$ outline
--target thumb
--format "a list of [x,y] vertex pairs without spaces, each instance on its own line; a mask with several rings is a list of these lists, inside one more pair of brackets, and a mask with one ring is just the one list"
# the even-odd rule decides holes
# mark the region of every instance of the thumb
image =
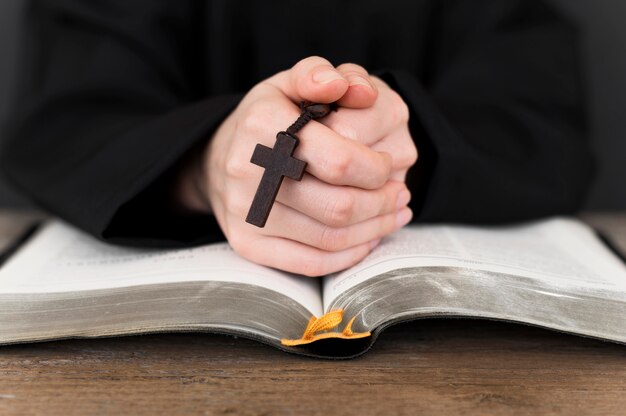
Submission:
[[286,96],[296,103],[302,101],[306,101],[318,103],[331,103],[340,100],[348,90],[349,86],[349,82],[328,60],[316,56],[312,56],[304,59],[295,64],[291,69],[281,72],[265,81],[281,90]]
[[363,108],[368,108],[374,104],[378,96],[378,91],[376,86],[372,80],[366,69],[359,65],[351,63],[346,63],[337,67],[337,71],[350,83],[347,91],[340,99],[338,103],[341,107],[354,108],[354,109]]

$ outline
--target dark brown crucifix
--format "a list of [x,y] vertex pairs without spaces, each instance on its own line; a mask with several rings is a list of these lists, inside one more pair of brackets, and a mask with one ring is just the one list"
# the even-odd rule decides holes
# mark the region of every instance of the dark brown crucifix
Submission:
[[279,132],[276,137],[276,141],[272,149],[261,144],[257,144],[250,161],[254,164],[266,168],[245,221],[259,227],[264,227],[283,180],[285,176],[298,182],[302,179],[307,163],[293,157],[294,152],[299,143],[299,139],[295,134],[310,120],[324,117],[333,109],[331,105],[319,104],[305,105],[301,103],[302,115],[284,132]]

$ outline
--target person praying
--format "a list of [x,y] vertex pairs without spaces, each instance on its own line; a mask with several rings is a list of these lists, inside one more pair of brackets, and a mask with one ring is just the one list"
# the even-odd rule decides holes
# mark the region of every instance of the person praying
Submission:
[[[537,0],[485,0],[291,1],[199,0],[159,1],[33,0],[29,2],[19,98],[9,125],[10,140],[2,153],[1,168],[12,183],[45,210],[112,244],[164,247],[184,247],[226,239],[238,254],[256,263],[299,274],[317,276],[346,269],[363,259],[383,238],[412,221],[499,224],[574,212],[581,206],[592,175],[577,28],[545,2]],[[273,150],[277,138],[312,104],[329,104],[334,110],[302,126],[287,159],[302,161],[302,178],[281,177],[263,228],[245,221],[267,168],[251,162],[257,145]]]

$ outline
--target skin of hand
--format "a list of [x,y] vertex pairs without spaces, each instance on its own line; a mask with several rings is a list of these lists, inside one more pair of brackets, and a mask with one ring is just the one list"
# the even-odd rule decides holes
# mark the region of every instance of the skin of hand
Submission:
[[[360,66],[346,63],[336,68],[322,57],[310,57],[299,62],[293,67],[261,82],[251,89],[238,106],[222,123],[204,150],[201,161],[202,190],[205,194],[200,197],[189,185],[191,173],[182,175],[179,198],[186,207],[206,212],[208,203],[229,243],[238,254],[256,263],[294,273],[310,276],[318,276],[346,269],[363,259],[378,243],[382,237],[404,226],[410,221],[412,214],[407,205],[411,196],[404,183],[406,172],[416,161],[417,153],[408,129],[408,108],[399,95],[378,78],[372,77]],[[318,121],[312,121],[299,132],[300,143],[293,156],[309,162],[302,182],[284,180],[265,227],[258,228],[244,221],[264,169],[249,162],[257,142],[272,148],[277,132],[285,130],[300,114],[298,102],[303,101],[326,103],[338,102],[339,110]]]
[[[356,104],[351,106],[342,106],[339,111],[331,113],[320,122],[345,138],[351,139],[364,144],[376,151],[389,153],[392,157],[392,172],[389,179],[404,182],[408,171],[417,161],[418,153],[408,127],[409,113],[408,107],[402,98],[382,80],[374,76],[370,76],[363,67],[353,64],[343,64],[336,68],[353,85],[361,85],[363,79],[371,85],[377,93],[374,100],[370,101],[371,97],[366,97],[366,90],[360,92],[358,100],[350,91],[340,101],[344,100]],[[357,104],[371,103],[366,106],[358,107]]]

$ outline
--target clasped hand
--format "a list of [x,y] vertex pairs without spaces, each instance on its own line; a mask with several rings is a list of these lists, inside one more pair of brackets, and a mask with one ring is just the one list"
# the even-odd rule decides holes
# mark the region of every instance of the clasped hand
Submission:
[[[208,143],[202,155],[202,189],[205,195],[181,194],[182,202],[188,207],[200,210],[209,208],[201,202],[206,200],[234,251],[256,263],[307,276],[318,276],[342,270],[359,262],[377,245],[381,238],[404,226],[410,221],[412,214],[408,206],[410,194],[405,184],[406,172],[417,160],[417,151],[408,129],[409,110],[401,97],[379,78],[369,75],[365,69],[355,64],[345,64],[335,67],[321,57],[311,57],[298,62],[293,68],[279,73],[253,87],[236,108],[222,123]],[[302,182],[284,180],[265,227],[258,228],[244,221],[263,172],[262,168],[249,162],[257,142],[272,148],[277,131],[285,130],[300,114],[300,101],[327,103],[338,102],[339,110],[318,121],[312,121],[299,132],[300,143],[293,156],[308,163]]]

